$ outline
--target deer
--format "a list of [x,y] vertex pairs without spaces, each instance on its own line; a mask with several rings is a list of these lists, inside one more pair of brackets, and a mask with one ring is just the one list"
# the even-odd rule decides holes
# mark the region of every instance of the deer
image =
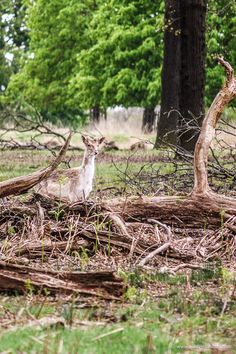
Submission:
[[98,153],[99,147],[105,139],[105,137],[97,138],[93,138],[88,136],[82,135],[82,140],[85,146],[84,156],[83,157],[82,163],[79,167],[66,169],[54,172],[50,177],[44,180],[37,185],[34,189],[35,192],[42,195],[50,198],[63,200],[73,203],[84,201],[87,199],[93,188],[93,180],[95,172],[95,159]]

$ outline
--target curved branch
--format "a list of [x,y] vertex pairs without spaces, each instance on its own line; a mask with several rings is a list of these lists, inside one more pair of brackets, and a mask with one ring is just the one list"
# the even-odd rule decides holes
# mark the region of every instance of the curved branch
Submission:
[[223,111],[225,106],[236,96],[236,79],[234,75],[234,72],[230,64],[220,57],[218,61],[224,68],[226,72],[226,81],[223,87],[220,91],[216,96],[209,109],[204,119],[199,137],[195,147],[194,156],[194,186],[191,194],[192,196],[203,195],[211,194],[212,192],[209,186],[208,181],[207,167],[208,165],[208,157],[210,145],[215,135],[215,129],[218,122]]
[[24,193],[31,188],[40,183],[43,179],[48,178],[61,162],[66,153],[68,147],[71,139],[72,133],[70,133],[64,145],[61,149],[58,155],[54,160],[48,167],[35,172],[29,175],[13,178],[9,180],[4,181],[0,183],[0,198],[6,197],[10,195],[16,195]]
[[226,86],[232,79],[233,81],[234,75],[234,71],[230,64],[226,61],[225,61],[223,57],[218,57],[216,58],[218,62],[219,63],[220,63],[225,70],[226,72]]

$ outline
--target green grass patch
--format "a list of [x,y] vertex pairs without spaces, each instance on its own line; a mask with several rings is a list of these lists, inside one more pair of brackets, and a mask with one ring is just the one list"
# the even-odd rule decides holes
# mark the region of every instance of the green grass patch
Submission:
[[[232,315],[226,314],[221,318],[221,325],[218,327],[219,317],[211,313],[199,313],[199,307],[196,302],[191,307],[191,312],[189,301],[186,301],[186,307],[179,311],[171,297],[165,301],[163,306],[163,301],[149,302],[141,308],[136,305],[132,305],[125,310],[113,310],[113,317],[119,319],[119,323],[109,323],[101,325],[104,318],[94,320],[91,312],[79,310],[75,308],[73,318],[71,325],[67,322],[66,328],[62,328],[58,326],[46,328],[35,328],[31,326],[16,326],[15,328],[1,332],[0,337],[0,347],[1,351],[7,351],[10,353],[17,353],[22,352],[33,353],[38,352],[57,353],[59,346],[63,353],[141,353],[182,353],[185,347],[192,347],[198,349],[202,346],[204,348],[210,348],[211,344],[216,342],[229,345],[232,350],[236,349],[236,345],[234,335],[234,329],[236,325],[236,321]],[[85,320],[89,318],[93,319],[85,325],[76,325],[76,320],[83,318]],[[42,312],[40,317],[47,314],[52,314],[51,307],[50,310]],[[60,310],[54,309],[59,315],[63,315],[63,306]],[[34,313],[37,313],[38,308],[36,308]],[[203,349],[204,353],[209,351]],[[194,348],[191,352],[195,353]]]
[[[0,327],[3,318],[11,319],[12,327],[0,331],[0,348],[1,352],[17,353],[21,352],[34,353],[42,352],[53,353],[127,353],[182,353],[189,348],[191,353],[199,352],[208,353],[212,352],[213,345],[228,345],[227,353],[233,353],[236,349],[235,329],[236,325],[236,303],[229,298],[225,307],[225,301],[235,280],[232,272],[226,272],[224,268],[219,265],[215,265],[216,271],[209,272],[210,267],[206,266],[206,270],[194,271],[189,279],[191,288],[186,288],[186,275],[148,274],[139,270],[130,272],[120,270],[119,275],[123,277],[129,287],[122,303],[99,304],[94,302],[94,307],[80,309],[80,299],[71,299],[67,303],[64,298],[55,300],[51,304],[52,298],[42,297],[29,294],[24,296],[0,297],[1,306],[0,311]],[[36,327],[28,324],[30,320],[54,315],[64,318],[66,326],[48,326]],[[159,289],[164,287],[166,292],[161,296],[153,296]],[[152,289],[152,295],[146,289]]]

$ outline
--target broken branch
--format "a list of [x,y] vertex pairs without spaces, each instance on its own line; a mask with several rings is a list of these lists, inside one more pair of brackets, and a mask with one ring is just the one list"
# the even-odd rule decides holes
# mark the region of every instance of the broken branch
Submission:
[[54,160],[48,167],[35,172],[29,175],[25,176],[16,177],[9,180],[4,181],[0,183],[0,199],[11,195],[18,195],[24,193],[42,181],[43,179],[48,178],[61,162],[66,153],[68,147],[71,139],[72,133],[70,133],[64,145],[61,149],[58,155]]

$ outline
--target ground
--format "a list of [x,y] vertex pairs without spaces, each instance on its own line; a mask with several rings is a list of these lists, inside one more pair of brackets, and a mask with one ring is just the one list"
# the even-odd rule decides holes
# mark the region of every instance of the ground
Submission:
[[[4,353],[184,353],[232,353],[236,351],[235,331],[236,327],[236,295],[235,274],[229,260],[223,262],[215,257],[197,269],[188,269],[172,274],[161,273],[154,270],[141,270],[125,262],[120,253],[114,249],[115,255],[98,249],[89,260],[86,252],[75,256],[76,265],[85,270],[99,266],[99,258],[111,267],[114,260],[117,273],[121,276],[127,287],[124,296],[118,301],[106,301],[72,296],[68,297],[64,296],[51,297],[42,293],[34,293],[30,285],[26,286],[25,294],[0,294],[0,351]],[[128,150],[104,151],[98,157],[94,192],[91,197],[93,200],[133,194],[158,195],[186,194],[191,190],[193,183],[191,162],[173,161],[174,153],[170,150],[162,149],[153,152],[150,146],[147,150],[134,152]],[[50,152],[21,150],[1,151],[0,180],[28,173],[48,164],[51,158]],[[215,190],[235,196],[235,182],[227,171],[232,171],[233,156],[226,150],[217,154],[226,172],[217,173],[213,165],[210,174],[210,182]],[[54,267],[56,262],[62,263],[60,254],[52,262],[49,256],[40,258],[37,263],[45,267]],[[83,152],[71,151],[66,155],[70,157],[70,166],[79,165]],[[129,141],[123,135],[119,137],[112,135],[111,139],[116,140],[119,147],[128,147]],[[8,252],[6,240],[3,236],[0,240],[1,251],[0,257]],[[8,243],[14,236],[14,230],[9,228]],[[174,265],[173,260],[164,260],[159,257],[164,264]],[[51,325],[46,321],[55,317],[56,325]],[[40,326],[38,320],[43,318],[46,322]],[[149,136],[147,140],[153,142],[155,136]]]
[[[109,303],[82,301],[78,298],[53,298],[34,295],[29,293],[24,296],[1,296],[1,324],[0,347],[2,352],[13,353],[34,353],[38,352],[57,353],[200,353],[233,353],[236,349],[235,333],[236,323],[236,307],[235,300],[229,298],[229,289],[232,284],[228,274],[219,274],[220,268],[215,272],[193,272],[189,280],[186,275],[154,277],[146,280],[144,275],[129,274],[129,288],[124,299],[118,303]],[[59,324],[39,326],[36,319],[47,317],[60,317]]]

